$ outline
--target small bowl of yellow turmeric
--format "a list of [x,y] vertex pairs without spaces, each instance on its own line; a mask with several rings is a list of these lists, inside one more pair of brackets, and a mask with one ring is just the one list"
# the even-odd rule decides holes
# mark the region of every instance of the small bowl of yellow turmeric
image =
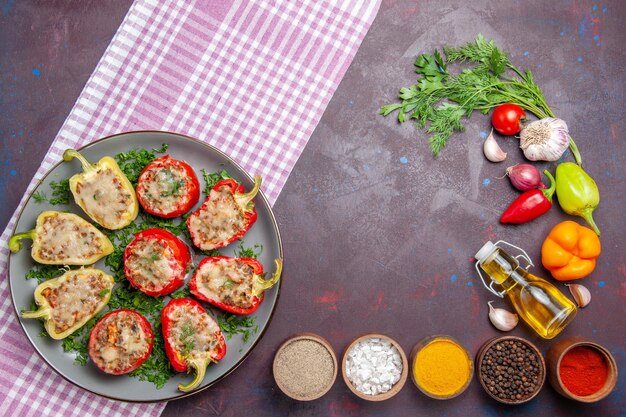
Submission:
[[454,338],[444,335],[435,335],[422,340],[415,345],[411,352],[411,377],[413,382],[419,390],[430,398],[444,400],[456,397],[465,391],[471,382],[474,370],[472,359],[467,350]]

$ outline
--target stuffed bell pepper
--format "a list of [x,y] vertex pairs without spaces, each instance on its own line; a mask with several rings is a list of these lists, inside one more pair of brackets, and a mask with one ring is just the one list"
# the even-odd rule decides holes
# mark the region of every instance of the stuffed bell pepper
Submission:
[[261,177],[254,176],[254,187],[248,192],[244,194],[244,188],[234,180],[230,179],[221,180],[213,187],[204,203],[187,220],[187,225],[194,245],[203,250],[209,250],[221,248],[242,237],[256,221],[257,215],[253,199],[260,190]]
[[276,269],[272,277],[267,280],[263,278],[264,271],[261,263],[253,258],[232,258],[224,256],[206,257],[199,265],[189,284],[191,293],[197,298],[226,311],[236,314],[250,314],[257,310],[264,297],[264,292],[278,282],[282,272],[282,259],[275,259],[275,265]]
[[187,298],[180,298],[171,300],[161,312],[161,322],[166,354],[173,368],[179,372],[189,372],[192,368],[196,373],[191,383],[178,385],[179,391],[188,392],[198,387],[204,378],[207,366],[212,362],[218,362],[226,355],[226,344],[220,328],[216,322],[197,301]]
[[106,373],[113,375],[119,375],[128,373],[136,369],[144,363],[151,354],[154,342],[154,335],[151,325],[145,317],[132,310],[123,309],[109,312],[97,322],[90,333],[88,348],[90,358],[99,369]]
[[65,161],[70,161],[74,158],[78,158],[82,164],[83,172],[72,176],[69,181],[70,189],[76,202],[85,212],[91,218],[103,227],[112,230],[120,229],[130,224],[138,216],[138,203],[133,186],[121,170],[113,158],[106,156],[100,159],[98,163],[94,164],[89,163],[80,153],[72,149],[64,151],[63,157]]
[[198,179],[191,166],[184,161],[171,158],[168,154],[149,163],[140,174],[136,190],[138,200],[145,211],[156,216],[167,218],[177,217],[189,211],[199,201],[200,188]]
[[35,229],[30,231],[16,234],[9,241],[9,249],[15,253],[21,249],[21,240],[27,238],[33,241],[31,255],[34,260],[42,264],[61,265],[88,265],[94,263],[103,257],[113,252],[114,248],[109,239],[100,231],[91,224],[75,214],[52,211],[44,211],[38,216]]
[[60,340],[68,336],[81,327],[104,308],[109,301],[114,284],[113,277],[97,269],[91,268],[80,268],[82,269],[68,271],[60,277],[48,280],[37,286],[34,293],[35,301],[39,308],[35,311],[25,311],[20,314],[24,318],[36,318],[44,320],[44,326],[48,334],[54,339]]
[[191,263],[191,257],[188,247],[178,238],[166,230],[154,228],[138,233],[124,251],[124,272],[131,285],[147,295],[154,296],[161,296],[169,294],[182,286],[187,270]]

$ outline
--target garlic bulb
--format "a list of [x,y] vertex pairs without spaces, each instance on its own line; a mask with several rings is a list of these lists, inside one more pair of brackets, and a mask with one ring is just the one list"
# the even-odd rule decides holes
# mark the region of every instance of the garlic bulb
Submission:
[[582,308],[589,304],[591,300],[591,295],[589,290],[584,286],[580,284],[566,284],[569,288],[570,292],[578,306],[578,307]]
[[569,145],[570,139],[565,121],[555,118],[545,118],[530,123],[520,132],[520,146],[526,158],[533,161],[557,161],[565,151]]
[[494,162],[500,162],[506,159],[507,155],[505,152],[503,152],[495,140],[493,133],[493,128],[491,132],[485,141],[483,145],[483,149],[485,156],[489,161]]
[[516,327],[519,321],[518,315],[510,312],[504,309],[499,308],[495,308],[491,305],[492,301],[488,301],[489,309],[489,318],[492,324],[498,329],[502,331],[509,331]]

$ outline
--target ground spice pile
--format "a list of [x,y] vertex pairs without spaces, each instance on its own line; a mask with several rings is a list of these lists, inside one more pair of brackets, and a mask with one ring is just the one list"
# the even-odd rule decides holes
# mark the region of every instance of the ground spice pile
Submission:
[[335,369],[333,358],[327,348],[317,341],[310,339],[297,339],[283,346],[277,354],[274,363],[274,378],[281,389],[288,395],[294,398],[306,399],[319,396],[325,392],[334,381]]
[[577,346],[568,351],[561,360],[559,370],[559,375],[564,386],[573,394],[579,396],[586,396],[594,394],[604,387],[608,378],[609,368],[606,360],[602,354],[595,349],[587,346]]
[[498,398],[508,402],[524,401],[533,395],[542,383],[544,371],[541,361],[533,349],[529,345],[518,340],[503,340],[492,345],[485,353],[481,363],[481,379],[491,394]]
[[471,375],[471,362],[465,350],[459,345],[451,340],[441,338],[433,340],[421,349],[417,354],[413,368],[414,378],[422,389],[432,395],[439,397],[447,397],[455,394],[465,387]]

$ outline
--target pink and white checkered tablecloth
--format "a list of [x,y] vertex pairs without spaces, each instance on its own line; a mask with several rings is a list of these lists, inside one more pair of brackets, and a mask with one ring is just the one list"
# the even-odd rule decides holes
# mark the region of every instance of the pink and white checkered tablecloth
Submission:
[[[61,157],[63,150],[69,147],[77,148],[104,136],[126,131],[152,129],[178,132],[204,140],[226,152],[247,170],[263,176],[265,192],[271,203],[275,201],[376,15],[380,0],[234,0],[181,0],[177,1],[137,0],[132,6],[50,148],[28,189],[28,195],[37,182]],[[7,241],[25,201],[24,197],[0,239],[0,393],[0,415],[39,416],[134,416],[159,415],[166,404],[136,404],[113,401],[92,394],[67,382],[44,364],[27,340],[15,316],[8,287],[7,270]]]

